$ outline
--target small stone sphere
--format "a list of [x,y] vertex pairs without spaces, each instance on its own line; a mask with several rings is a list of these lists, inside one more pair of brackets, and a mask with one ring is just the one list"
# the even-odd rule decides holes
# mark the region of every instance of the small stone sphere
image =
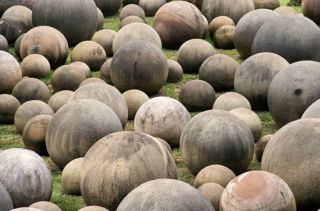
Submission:
[[54,92],[58,92],[62,90],[68,90],[75,91],[79,86],[86,78],[84,71],[79,70],[76,66],[72,65],[63,65],[54,71],[54,72],[51,79],[51,84],[54,91]]
[[62,172],[61,179],[62,192],[65,194],[72,195],[81,195],[80,182],[80,173],[82,166],[82,165],[84,158],[77,158],[68,163],[65,167]]
[[[0,199],[1,197],[0,205],[0,209],[6,211],[12,210],[13,208],[13,204],[10,196],[8,192],[1,182],[0,183]],[[1,154],[3,152],[2,150]]]
[[251,109],[251,106],[249,101],[243,96],[242,95],[235,92],[226,92],[228,93],[221,94],[216,100],[213,106],[213,109],[219,109],[229,111],[236,108],[244,108]]
[[273,10],[279,7],[280,7],[280,1],[278,0],[253,0],[255,7],[255,9],[261,9],[263,8]]
[[149,100],[142,105],[137,112],[134,121],[134,130],[146,133],[155,137],[159,137],[168,142],[171,146],[175,147],[179,146],[179,142],[182,130],[187,123],[188,123],[190,119],[190,115],[187,109],[178,101],[174,99],[167,97],[156,97]]
[[[191,173],[196,174],[206,166],[216,164],[223,165],[229,168],[236,174],[245,172],[249,166],[252,160],[254,152],[254,140],[250,128],[240,119],[226,111],[214,109],[200,113],[191,119],[185,126],[181,134],[180,145],[183,160]],[[225,156],[227,155],[233,155],[231,156]]]
[[256,158],[260,163],[262,159],[262,158],[265,148],[272,137],[273,136],[271,133],[270,135],[266,135],[260,138],[256,144],[255,147],[255,154]]
[[82,82],[79,86],[79,87],[92,83],[100,83],[105,84],[107,83],[103,80],[98,78],[88,78]]
[[12,211],[44,211],[36,208],[25,207],[22,207],[14,209],[10,210]]
[[113,56],[113,52],[112,47],[114,39],[117,33],[116,31],[107,29],[103,29],[101,30],[96,32],[93,36],[91,40],[96,42],[101,45],[104,49],[106,53],[107,56]]
[[150,99],[149,98],[145,93],[139,90],[136,90],[132,89],[134,90],[129,90],[123,93],[122,95],[124,98],[127,104],[128,108],[128,118],[129,120],[133,120],[136,114],[136,113],[143,103]]
[[20,66],[16,59],[10,54],[4,51],[0,51],[0,92],[1,94],[6,93],[11,93],[11,92],[14,87],[21,79],[22,78],[22,74]]
[[25,6],[21,5],[14,5],[6,10],[2,15],[2,18],[5,19],[13,19],[17,20],[26,27],[27,30],[31,29],[33,27],[32,20],[32,10]]
[[111,69],[112,58],[108,58],[103,64],[100,71],[100,78],[106,82],[108,84],[113,85],[113,83],[111,77],[112,70]]
[[188,110],[193,112],[196,111],[201,111],[208,110],[212,108],[216,97],[215,91],[212,86],[208,83],[202,80],[194,80],[187,82],[182,88],[180,93],[179,94],[179,100]]
[[146,16],[150,17],[154,16],[159,9],[162,5],[166,4],[166,0],[141,0],[139,1],[139,5],[144,11]]
[[143,10],[139,5],[133,4],[129,4],[125,6],[121,9],[119,16],[120,17],[120,21],[121,21],[125,18],[129,16],[135,16],[139,17],[143,20],[145,20],[145,14]]
[[120,22],[120,24],[119,28],[121,29],[123,27],[132,23],[145,23],[145,21],[139,17],[137,16],[129,16],[125,18]]
[[[20,52],[22,59],[31,54],[40,54],[47,58],[52,68],[56,68],[64,64],[68,56],[69,50],[68,42],[67,41],[63,34],[56,29],[48,26],[40,26],[33,28],[26,33],[23,37],[20,44]],[[50,40],[50,42],[47,41]]]
[[25,148],[33,151],[42,156],[47,156],[48,154],[46,147],[45,140],[46,133],[47,129],[47,126],[52,118],[52,115],[37,115],[29,120],[25,126],[23,132],[23,142],[25,146]]
[[160,211],[164,210],[168,211],[183,210],[192,210],[211,211],[215,210],[210,203],[199,191],[188,184],[184,182],[178,180],[166,179],[158,179],[144,183],[136,188],[125,197],[117,209],[117,211],[125,211],[129,210],[134,211],[144,210],[147,206],[151,210],[156,211]]
[[5,94],[1,94],[0,97],[0,124],[12,124],[14,121],[14,117],[15,113],[20,105],[20,103],[14,96]]
[[225,25],[217,29],[214,35],[214,42],[218,48],[226,49],[230,49],[234,47],[233,41],[234,39],[235,30],[235,26],[227,25]]
[[234,21],[230,18],[226,16],[219,16],[215,18],[210,22],[208,30],[210,35],[211,39],[213,39],[215,32],[221,27],[225,25],[228,25],[235,26],[235,25]]
[[98,21],[97,27],[96,31],[101,30],[103,29],[105,21],[104,16],[101,10],[97,7]]
[[14,122],[16,129],[19,134],[22,134],[25,126],[29,120],[38,115],[44,114],[53,115],[54,113],[50,106],[47,104],[41,101],[37,100],[31,100],[33,101],[29,101],[22,104],[17,110],[14,117]]
[[101,45],[96,42],[92,41],[83,41],[75,46],[71,52],[71,60],[72,62],[76,61],[80,61],[85,63],[89,66],[92,71],[96,71],[100,69],[102,65],[106,60],[107,58],[106,53],[104,49]]
[[253,134],[254,140],[256,142],[258,141],[262,134],[262,123],[258,115],[253,111],[249,109],[245,108],[238,108],[230,110],[230,114],[231,113],[239,118],[245,122],[248,126]]
[[191,39],[193,40],[189,40],[182,45],[179,49],[177,57],[177,61],[182,67],[184,73],[198,73],[201,65],[207,58],[215,54],[215,48],[208,42],[204,40],[200,39]]
[[113,47],[113,52],[116,53],[120,48],[124,46],[128,43],[134,41],[148,41],[155,45],[161,49],[162,47],[161,40],[157,32],[150,26],[144,23],[132,23],[120,29],[116,35],[114,39],[112,49]]
[[51,69],[49,61],[43,56],[39,54],[31,54],[26,57],[23,60],[21,64],[21,67],[22,75],[25,76],[37,78],[41,78],[47,76],[50,72]]
[[100,8],[104,15],[109,16],[116,15],[121,7],[122,5],[122,0],[94,0],[97,7]]
[[0,8],[0,17],[3,13],[4,12],[9,8],[15,5],[22,5],[27,7],[31,9],[32,9],[33,6],[35,2],[35,0],[11,0],[9,1],[1,1]]
[[89,67],[86,63],[79,61],[74,62],[70,63],[70,65],[75,67],[75,68],[84,72],[86,76],[86,78],[90,78],[91,76],[91,71]]
[[236,177],[232,170],[227,167],[220,165],[209,165],[201,170],[196,176],[193,185],[194,187],[198,188],[203,185],[207,183],[215,183],[221,185],[222,187],[226,187],[229,182]]
[[206,183],[202,185],[198,188],[198,189],[205,198],[207,198],[215,209],[215,210],[219,210],[219,204],[221,196],[225,188],[220,185],[215,183]]
[[252,171],[240,175],[231,181],[228,185],[224,190],[220,200],[220,210],[236,211],[237,210],[287,210],[296,211],[296,206],[295,199],[293,194],[286,182],[276,175],[265,171]]
[[303,114],[301,118],[320,118],[320,100],[317,100],[308,107]]
[[212,56],[211,56],[204,61],[201,66],[199,72],[199,79],[207,82],[217,91],[225,91],[232,90],[234,87],[234,78],[237,70],[240,65],[236,60],[231,57],[227,55],[221,54],[216,54]]
[[[149,95],[156,94],[160,90],[167,80],[168,74],[167,60],[164,54],[161,49],[157,46],[147,41],[140,40],[138,41],[133,41],[124,46],[117,51],[112,60],[111,67],[111,76],[113,84],[122,92],[131,89],[138,89],[144,92]],[[122,28],[130,27],[128,26]],[[134,23],[130,25],[136,24]]]
[[30,208],[34,208],[39,209],[45,211],[62,211],[56,204],[46,201],[39,201],[41,202],[37,202],[29,206]]
[[48,104],[52,109],[55,113],[56,112],[63,106],[68,103],[72,96],[73,96],[74,92],[72,91],[66,90],[62,90],[64,91],[60,91],[51,96],[51,97],[48,102]]
[[12,95],[16,97],[20,102],[21,104],[28,101],[33,100],[40,100],[44,102],[48,102],[50,94],[49,88],[47,87],[45,83],[38,79],[34,78],[24,77],[21,81],[17,83],[12,92]]
[[167,82],[172,83],[176,83],[180,82],[183,78],[183,70],[180,64],[176,61],[169,59],[167,59],[168,67],[168,75]]
[[21,34],[16,40],[14,44],[14,49],[16,56],[20,62],[21,58],[22,60],[20,53],[20,47],[21,41],[23,37],[25,34]]
[[293,7],[287,6],[281,6],[273,10],[276,12],[280,15],[291,15],[298,14],[298,13]]
[[7,40],[4,36],[0,34],[0,50],[4,51],[8,51],[9,47],[8,41]]
[[86,207],[85,207],[79,210],[80,211],[107,211],[109,210],[103,207],[97,206],[88,206]]

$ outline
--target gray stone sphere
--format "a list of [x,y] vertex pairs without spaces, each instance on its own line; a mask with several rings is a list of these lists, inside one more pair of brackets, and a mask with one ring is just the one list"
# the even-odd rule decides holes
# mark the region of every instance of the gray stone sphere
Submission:
[[14,116],[16,112],[20,105],[20,103],[14,96],[5,94],[1,94],[0,97],[0,123],[3,124],[10,124],[14,123]]
[[168,75],[167,82],[171,83],[175,83],[180,82],[183,78],[183,70],[180,64],[176,61],[169,59],[167,59],[168,67]]
[[37,202],[29,206],[29,208],[34,208],[39,209],[45,211],[62,211],[62,209],[61,209],[55,204],[51,202],[45,201],[40,201],[38,202]]
[[220,199],[224,189],[225,188],[220,185],[215,183],[206,183],[204,184],[198,188],[198,189],[205,198],[209,201],[210,201],[211,205],[216,209],[214,210],[219,210],[219,205]]
[[1,197],[0,205],[0,209],[4,211],[8,211],[13,209],[13,204],[10,196],[8,192],[1,182],[0,183],[0,199]]
[[23,77],[24,76],[39,78],[41,78],[47,76],[50,72],[51,69],[49,61],[43,56],[39,54],[31,54],[26,57],[23,60],[21,64],[21,69]]
[[122,5],[122,0],[94,0],[97,7],[100,8],[104,15],[109,16],[116,15],[121,7]]
[[96,32],[93,36],[91,40],[96,42],[101,45],[104,49],[106,53],[107,56],[113,56],[113,52],[112,47],[114,39],[117,33],[116,31],[107,29],[103,29],[101,30]]
[[113,83],[111,77],[111,71],[112,73],[111,68],[112,58],[108,58],[102,66],[100,72],[100,78],[106,82],[108,84],[113,85]]
[[280,1],[278,0],[253,0],[255,7],[255,9],[261,9],[263,8],[273,10],[279,7],[280,7]]
[[236,108],[244,108],[251,109],[251,106],[249,101],[243,96],[242,95],[235,92],[227,92],[217,97],[216,101],[214,102],[213,109],[219,109],[229,111]]
[[272,137],[273,136],[271,133],[270,135],[266,135],[260,138],[256,144],[255,147],[255,154],[257,161],[261,162],[262,158],[265,148]]
[[121,29],[123,27],[132,23],[145,23],[145,21],[139,17],[137,16],[127,16],[127,17],[123,19],[120,23],[119,28]]
[[86,78],[90,78],[91,76],[91,71],[89,67],[86,63],[79,61],[74,62],[70,63],[70,65],[80,71],[83,71],[85,73],[86,77]]
[[317,100],[308,107],[303,114],[301,118],[320,118],[320,100]]
[[214,37],[214,35],[217,30],[221,27],[225,25],[228,25],[235,26],[235,25],[234,21],[230,18],[226,16],[219,16],[215,18],[213,18],[208,27],[209,34],[212,40]]
[[80,182],[80,173],[81,171],[84,158],[78,158],[69,162],[64,168],[62,172],[61,179],[62,192],[65,194],[72,195],[81,195]]
[[51,98],[49,100],[48,104],[52,109],[55,113],[56,112],[63,106],[68,103],[69,99],[70,100],[74,93],[73,91],[65,90],[61,91],[60,91],[51,96]]
[[133,4],[129,4],[125,6],[121,9],[119,16],[121,22],[124,18],[125,18],[129,16],[135,16],[139,17],[143,20],[145,20],[145,15],[144,11],[139,5]]
[[234,48],[234,42],[235,26],[229,25],[224,25],[217,29],[214,35],[214,42],[217,47],[223,49],[230,49]]
[[165,4],[166,4],[166,0],[141,0],[139,1],[139,5],[144,11],[146,16],[150,17],[155,15],[159,8]]
[[4,51],[8,51],[9,47],[9,45],[7,39],[2,35],[0,35],[0,50]]
[[123,93],[122,95],[124,98],[127,104],[128,108],[128,118],[129,120],[133,120],[138,110],[142,105],[144,103],[149,100],[149,97],[143,92],[139,90],[136,90],[132,89],[134,90],[129,90]]

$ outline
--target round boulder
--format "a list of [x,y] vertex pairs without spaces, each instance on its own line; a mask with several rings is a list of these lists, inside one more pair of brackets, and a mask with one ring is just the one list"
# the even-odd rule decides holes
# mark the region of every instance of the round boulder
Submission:
[[0,183],[0,199],[1,197],[0,205],[0,209],[6,211],[12,210],[13,208],[13,204],[10,196],[8,192],[4,186],[3,186],[1,182]]
[[320,100],[317,100],[308,107],[303,114],[301,118],[320,118]]
[[64,91],[60,91],[51,96],[51,98],[49,100],[48,104],[52,109],[55,113],[56,112],[63,106],[68,103],[71,98],[72,97],[74,93],[73,91],[65,90]]
[[0,97],[0,124],[10,124],[14,123],[14,116],[17,110],[20,105],[20,103],[14,96],[5,94],[1,94]]
[[278,0],[253,0],[255,8],[256,9],[261,9],[263,8],[273,10],[279,7],[280,7],[280,1]]
[[[33,27],[32,18],[32,10],[25,6],[21,5],[14,5],[6,10],[2,15],[2,18],[5,19],[14,19],[22,24],[28,30],[32,28]],[[24,33],[23,31],[22,33]]]
[[123,27],[132,23],[145,23],[145,21],[139,17],[137,16],[129,16],[125,18],[120,22],[120,24],[119,28],[121,29]]
[[4,36],[0,34],[0,50],[3,51],[8,51],[9,47],[8,41],[7,40]]
[[65,167],[62,172],[61,179],[62,192],[65,194],[72,195],[81,195],[80,184],[80,173],[81,171],[84,158],[77,158],[68,163]]
[[[129,16],[135,16],[139,17],[143,20],[145,20],[145,14],[142,8],[139,6],[135,4],[129,4],[125,6],[121,9],[119,16],[121,22],[124,18],[125,18]],[[138,1],[137,4],[139,3]]]
[[230,49],[234,47],[233,41],[234,39],[235,30],[235,26],[229,25],[224,25],[217,29],[214,35],[214,42],[218,48],[226,49]]
[[219,16],[215,18],[210,22],[208,30],[209,32],[209,34],[211,38],[212,40],[214,37],[215,32],[221,27],[227,25],[235,26],[235,25],[234,21],[230,18],[226,16]]
[[113,51],[112,49],[113,41],[117,33],[116,31],[107,29],[103,29],[101,30],[96,32],[93,36],[91,40],[96,42],[101,45],[104,49],[106,53],[107,56],[113,56]]
[[21,41],[23,37],[25,34],[23,34],[19,36],[16,40],[14,44],[14,49],[17,59],[19,60],[23,59],[21,57],[20,51],[20,47]]
[[46,201],[40,201],[38,202],[37,202],[29,206],[30,208],[34,208],[46,211],[62,211],[56,204]]
[[111,78],[111,71],[112,73],[111,68],[112,58],[110,58],[106,60],[103,64],[100,71],[100,78],[106,82],[107,83],[111,85],[113,85]]
[[79,61],[74,62],[70,63],[71,66],[73,66],[80,71],[83,71],[85,73],[86,77],[86,78],[90,78],[91,76],[91,71],[88,65],[83,62]]
[[11,7],[15,5],[22,5],[27,7],[31,9],[32,9],[33,6],[35,2],[35,0],[9,0],[7,1],[1,1],[0,6],[0,16],[2,15],[4,11]]
[[302,7],[302,9],[303,15],[309,18],[315,22],[315,23],[320,24],[320,12],[319,8],[320,6],[319,1],[313,0],[303,0],[301,5]]
[[21,64],[21,67],[22,75],[25,76],[37,78],[39,78],[47,76],[50,72],[51,69],[49,61],[43,56],[39,54],[31,54],[26,57],[23,60]]
[[128,118],[129,120],[133,120],[138,110],[142,105],[144,103],[149,100],[149,97],[143,92],[139,90],[129,90],[125,92],[122,95],[124,98],[127,104],[128,108]]
[[119,10],[122,5],[122,0],[94,0],[95,3],[98,8],[102,11],[104,15],[109,16],[115,15],[117,14]]
[[146,16],[150,17],[155,15],[156,13],[162,5],[166,4],[166,0],[141,0],[139,1],[139,5],[144,11]]
[[206,183],[199,187],[198,189],[205,198],[210,201],[211,205],[216,209],[214,210],[219,210],[219,204],[221,196],[225,188],[220,185],[215,183]]
[[272,136],[273,135],[266,135],[262,137],[258,140],[258,141],[255,146],[255,154],[256,158],[260,163],[262,159],[262,158],[265,148],[270,140]]
[[223,94],[222,94],[218,97],[214,103],[213,108],[214,109],[219,109],[229,111],[236,108],[244,108],[251,109],[251,106],[249,101],[243,96],[242,95],[235,92],[227,92]]
[[180,82],[183,78],[183,70],[180,64],[177,62],[173,60],[169,59],[167,59],[168,69],[168,75],[167,82],[171,83],[175,83]]

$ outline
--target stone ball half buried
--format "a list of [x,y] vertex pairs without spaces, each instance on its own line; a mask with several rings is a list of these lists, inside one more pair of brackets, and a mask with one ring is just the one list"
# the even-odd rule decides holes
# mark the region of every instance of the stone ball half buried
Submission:
[[93,36],[91,40],[96,42],[101,45],[104,49],[106,53],[107,56],[113,56],[113,52],[112,47],[114,39],[117,33],[116,31],[107,29],[104,29],[97,31]]
[[0,97],[0,123],[3,124],[10,124],[14,123],[14,116],[16,112],[20,105],[20,103],[14,96],[5,94],[1,94]]
[[225,26],[222,26],[215,32],[214,37],[214,42],[217,47],[223,49],[230,49],[234,48],[234,42],[235,26],[227,25],[223,25]]
[[214,101],[213,109],[219,109],[229,111],[236,108],[244,108],[251,109],[251,106],[249,101],[242,95],[235,92],[227,92],[223,94],[222,94],[217,98],[215,102]]
[[131,4],[124,6],[121,10],[119,15],[120,21],[121,21],[127,17],[131,16],[135,16],[139,17],[143,20],[145,20],[145,14],[143,9],[138,5],[137,6],[138,2],[137,4]]

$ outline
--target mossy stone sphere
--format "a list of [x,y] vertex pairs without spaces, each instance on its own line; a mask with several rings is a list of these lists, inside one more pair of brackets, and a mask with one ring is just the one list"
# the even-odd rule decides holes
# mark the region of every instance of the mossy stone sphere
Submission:
[[135,16],[139,17],[143,20],[145,20],[145,14],[143,10],[139,5],[133,4],[129,4],[125,6],[121,9],[119,16],[121,22],[124,18],[125,18],[129,16]]
[[127,16],[127,17],[123,19],[120,23],[120,24],[119,28],[121,29],[123,27],[132,23],[145,23],[145,21],[139,17],[137,16]]
[[25,76],[37,78],[41,78],[47,76],[50,72],[51,69],[49,61],[43,56],[39,54],[31,54],[26,57],[23,60],[21,64],[22,75]]
[[14,117],[15,113],[20,105],[20,103],[14,96],[6,94],[1,94],[0,97],[0,123],[3,124],[10,124],[14,123]]
[[235,26],[228,25],[224,25],[217,29],[214,35],[214,42],[218,48],[226,49],[230,49],[234,47],[234,42]]
[[73,195],[81,195],[80,182],[80,173],[81,171],[84,158],[78,158],[69,162],[65,167],[62,172],[61,179],[62,191],[64,194]]
[[181,66],[178,62],[174,60],[169,59],[167,60],[168,66],[168,75],[167,82],[172,83],[176,83],[182,80],[183,78],[183,70]]
[[226,16],[219,16],[215,18],[210,22],[208,30],[210,35],[211,39],[213,39],[215,32],[221,27],[225,25],[228,25],[235,26],[235,25],[234,21],[230,18]]
[[117,33],[116,31],[107,29],[104,29],[97,31],[93,36],[91,40],[96,42],[101,45],[104,49],[106,53],[107,56],[113,56],[113,51],[112,49],[113,41]]
[[125,92],[122,95],[124,98],[127,104],[128,108],[128,118],[129,120],[133,120],[138,110],[142,105],[144,103],[149,99],[148,95],[147,95],[143,92],[139,90],[129,90]]
[[219,109],[229,111],[236,108],[244,108],[251,109],[251,106],[249,101],[242,95],[235,92],[227,92],[223,94],[222,94],[218,97],[217,98],[213,106],[213,109]]
[[64,91],[60,91],[51,96],[48,102],[48,104],[52,109],[55,113],[56,112],[63,106],[68,103],[72,96],[73,96],[74,92],[72,91],[66,90],[62,90]]

